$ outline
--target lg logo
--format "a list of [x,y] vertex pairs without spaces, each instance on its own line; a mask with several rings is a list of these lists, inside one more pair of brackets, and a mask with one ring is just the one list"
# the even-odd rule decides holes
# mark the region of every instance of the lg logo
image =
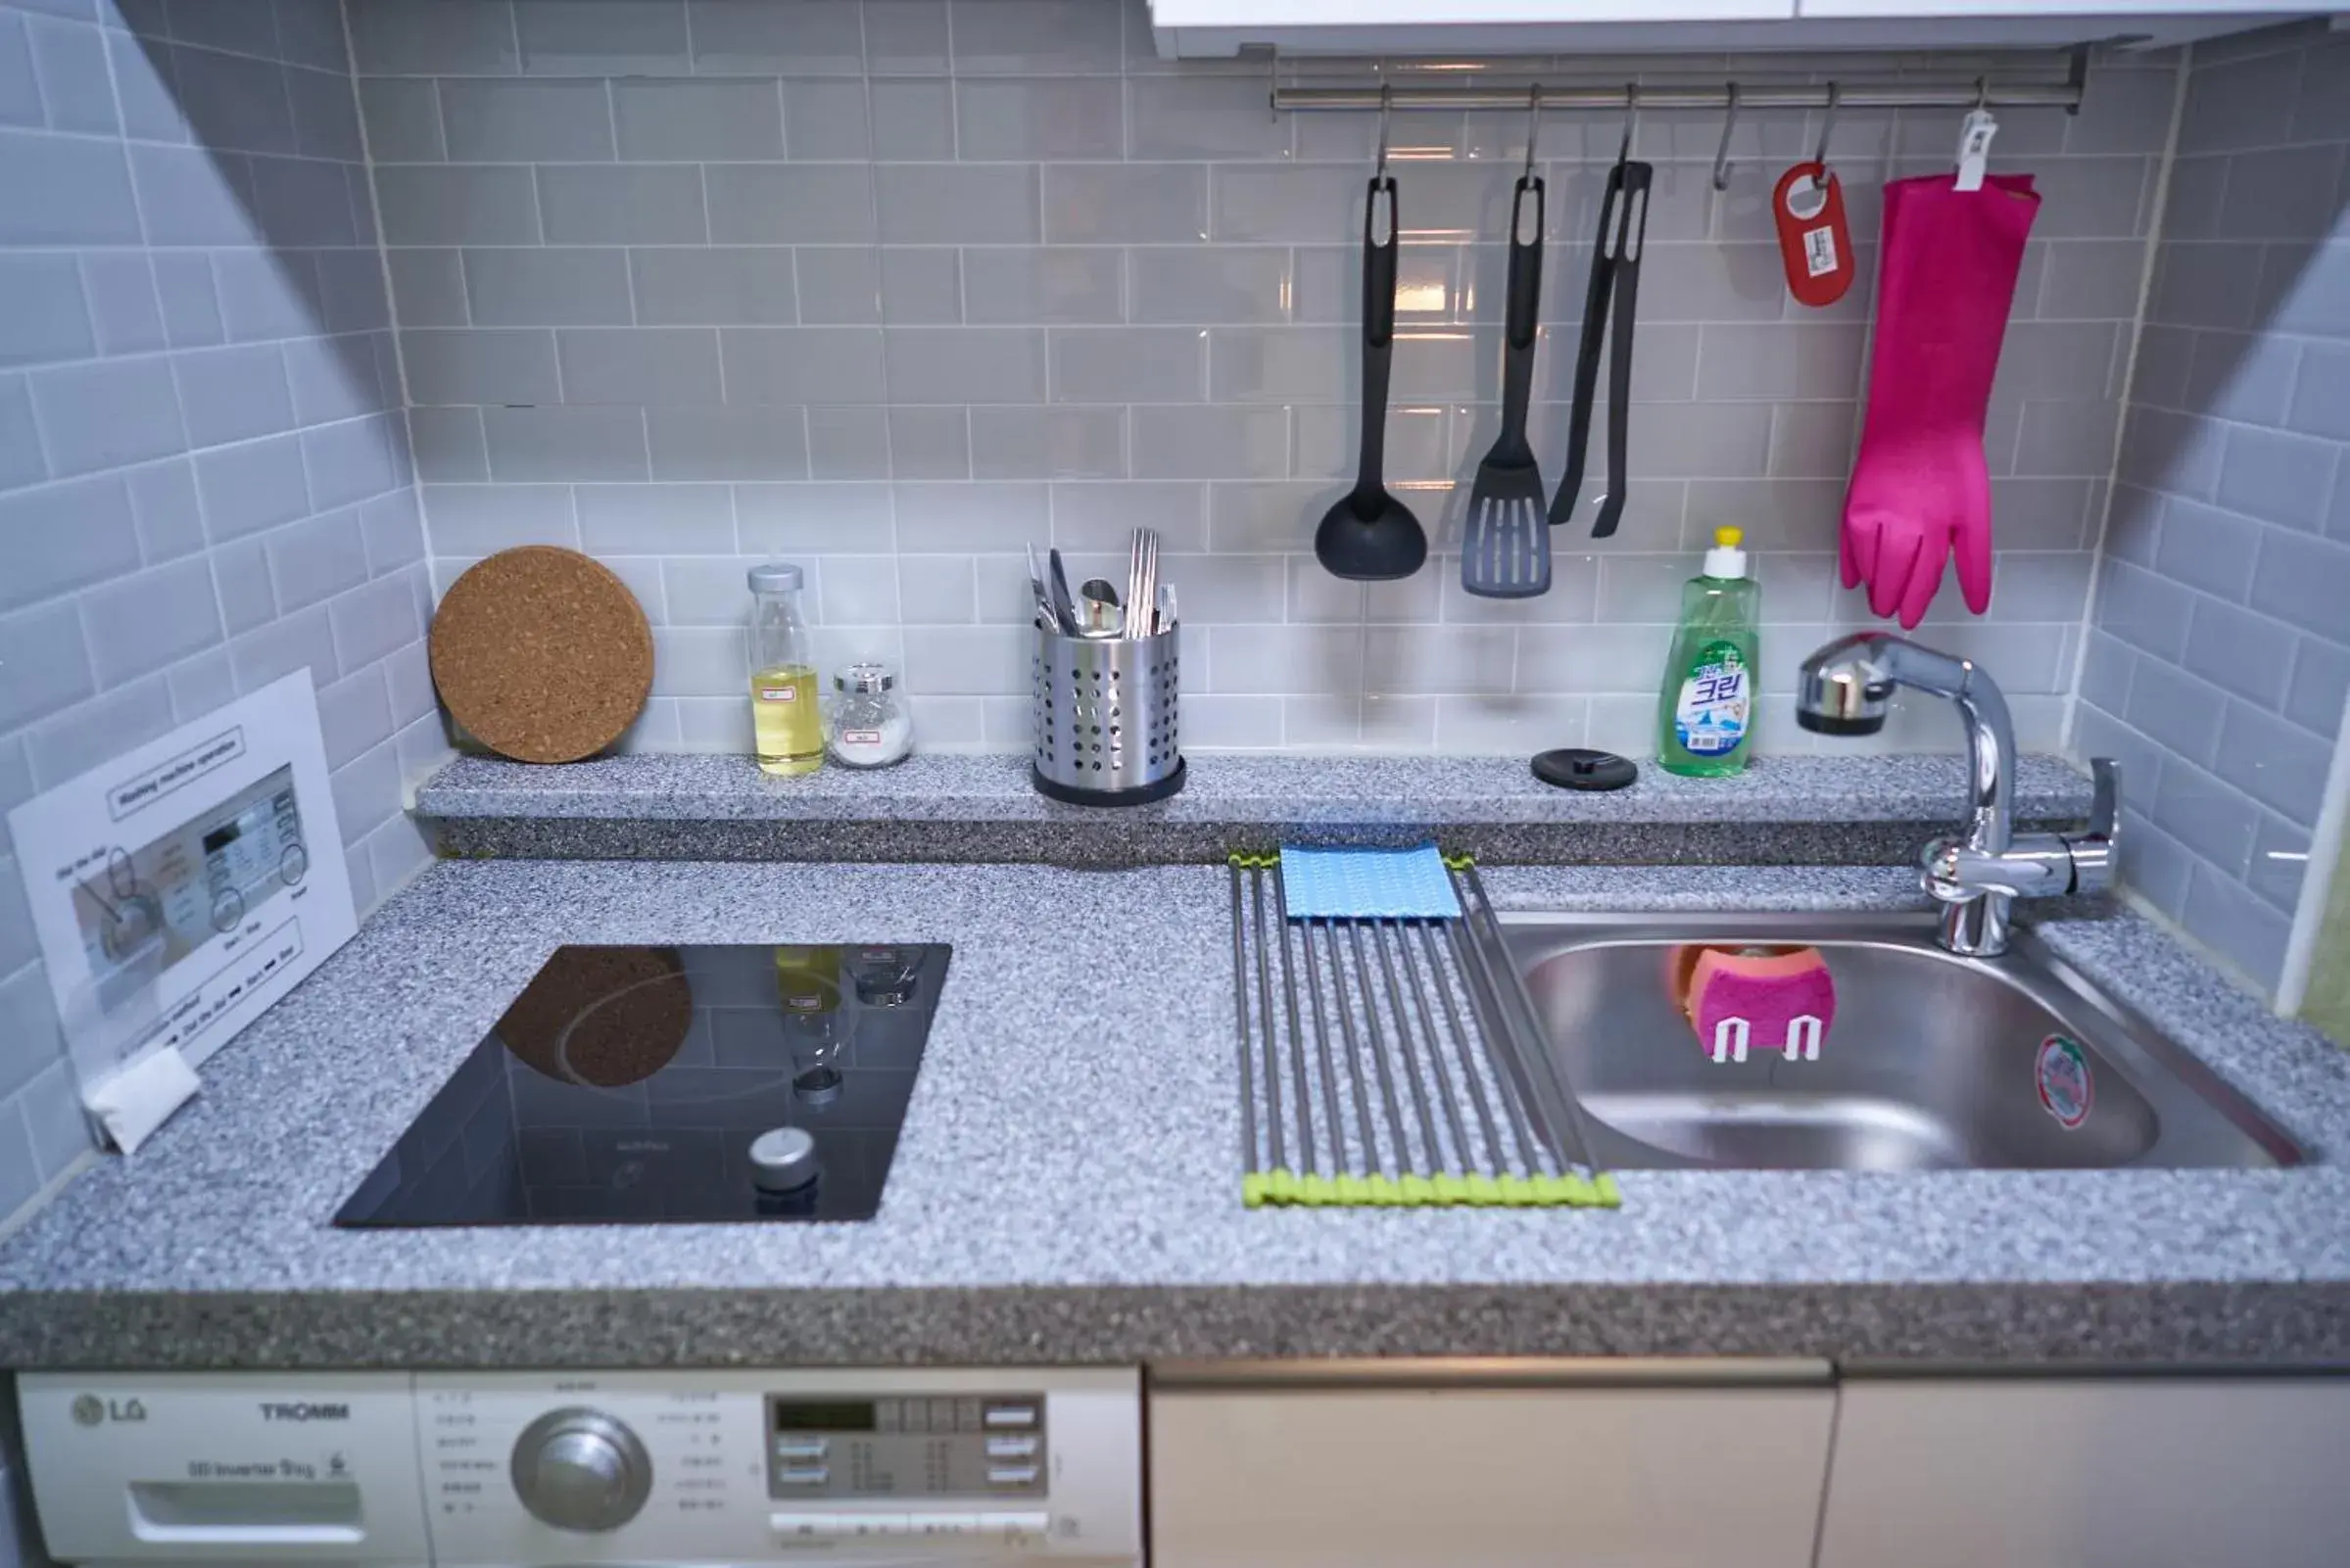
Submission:
[[87,1427],[95,1427],[110,1419],[119,1422],[144,1422],[148,1417],[142,1402],[134,1398],[122,1401],[108,1401],[94,1395],[85,1394],[75,1398],[71,1407],[73,1420],[78,1424]]

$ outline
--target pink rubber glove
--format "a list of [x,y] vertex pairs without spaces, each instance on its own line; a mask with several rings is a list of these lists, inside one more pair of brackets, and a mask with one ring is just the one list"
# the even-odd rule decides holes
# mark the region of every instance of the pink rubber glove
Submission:
[[1886,186],[1879,282],[1866,420],[1844,514],[1839,559],[1846,588],[1867,584],[1871,611],[1913,629],[1925,614],[1953,553],[1965,601],[1977,615],[1988,609],[1990,594],[1990,482],[1983,443],[1987,409],[2025,245],[2040,202],[2030,175],[1990,175],[1980,192],[1958,192],[1952,173],[1893,181]]

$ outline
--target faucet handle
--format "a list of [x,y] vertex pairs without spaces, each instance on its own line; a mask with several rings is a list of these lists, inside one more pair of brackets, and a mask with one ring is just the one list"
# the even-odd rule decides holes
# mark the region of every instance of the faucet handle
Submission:
[[2088,822],[2082,832],[2063,835],[2073,862],[2075,893],[2100,893],[2110,890],[2115,879],[2122,826],[2120,765],[2113,757],[2091,758],[2093,793]]

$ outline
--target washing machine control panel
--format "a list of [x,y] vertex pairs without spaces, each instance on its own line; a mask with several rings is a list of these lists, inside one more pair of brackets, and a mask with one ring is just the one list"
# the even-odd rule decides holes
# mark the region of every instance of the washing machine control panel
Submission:
[[357,1562],[530,1568],[534,1565],[951,1562],[1018,1555],[1073,1564],[1138,1564],[1140,1557],[1140,1380],[1134,1370],[800,1370],[787,1372],[347,1374],[296,1383],[264,1374],[120,1375],[29,1374],[21,1379],[33,1495],[50,1552],[61,1561]]

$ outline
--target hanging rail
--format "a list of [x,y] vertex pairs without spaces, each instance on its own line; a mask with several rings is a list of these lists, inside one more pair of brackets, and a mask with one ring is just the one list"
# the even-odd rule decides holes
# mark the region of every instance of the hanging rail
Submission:
[[2001,109],[2052,107],[2078,114],[2086,82],[2087,54],[2084,49],[2073,51],[2068,76],[2060,81],[1999,83],[1981,76],[1961,82],[1846,81],[1779,85],[1742,81],[1735,86],[1644,85],[1432,86],[1386,84],[1336,87],[1273,85],[1270,104],[1274,112],[1526,110],[1534,94],[1542,111],[1627,111],[1636,105],[1640,111],[1730,110],[1734,99],[1737,112],[1826,110],[1832,106],[1841,111],[1887,109]]

